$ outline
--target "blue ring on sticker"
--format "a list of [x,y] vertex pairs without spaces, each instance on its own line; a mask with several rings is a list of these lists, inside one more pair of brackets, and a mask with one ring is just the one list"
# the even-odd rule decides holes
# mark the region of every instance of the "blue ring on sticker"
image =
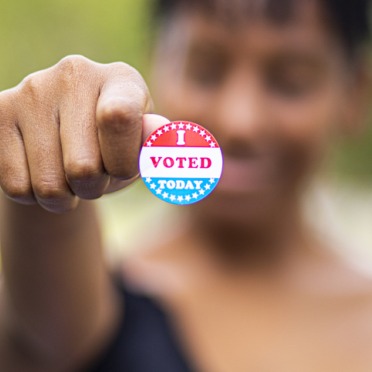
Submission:
[[154,131],[146,140],[141,150],[139,161],[139,168],[142,179],[149,190],[158,198],[169,203],[179,205],[186,205],[198,202],[210,195],[217,185],[221,177],[223,166],[223,158],[221,149],[216,140],[210,132],[198,124],[186,121],[177,121],[166,124]]

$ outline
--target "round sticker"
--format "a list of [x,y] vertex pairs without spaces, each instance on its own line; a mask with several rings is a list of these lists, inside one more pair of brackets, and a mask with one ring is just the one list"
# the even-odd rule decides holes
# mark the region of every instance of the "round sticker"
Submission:
[[223,159],[221,150],[215,138],[206,129],[199,125],[191,122],[179,121],[164,125],[152,133],[145,142],[140,153],[139,166],[141,176],[145,184],[154,195],[166,202],[179,205],[185,205],[198,202],[210,194],[216,186],[221,176],[223,165]]

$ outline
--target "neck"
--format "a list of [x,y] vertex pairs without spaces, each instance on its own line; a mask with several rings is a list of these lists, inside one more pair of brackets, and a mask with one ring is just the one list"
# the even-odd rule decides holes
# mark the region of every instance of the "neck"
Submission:
[[207,247],[210,255],[214,256],[222,265],[234,268],[234,270],[240,267],[245,270],[248,267],[255,270],[260,270],[266,268],[280,267],[288,260],[303,253],[308,253],[311,240],[311,234],[305,227],[303,220],[301,211],[299,207],[285,208],[285,214],[281,213],[273,214],[264,221],[256,221],[241,223],[230,221],[214,219],[201,214],[193,214],[192,223],[192,229],[198,239],[201,239],[203,247]]

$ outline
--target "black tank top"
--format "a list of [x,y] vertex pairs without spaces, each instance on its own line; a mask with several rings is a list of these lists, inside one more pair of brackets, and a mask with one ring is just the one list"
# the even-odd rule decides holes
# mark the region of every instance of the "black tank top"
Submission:
[[87,372],[192,372],[196,369],[192,369],[183,354],[174,332],[166,315],[159,305],[153,300],[145,296],[137,294],[126,289],[121,285],[119,289],[119,293],[125,300],[125,311],[123,308],[123,317],[116,334],[100,358],[95,362],[93,367],[84,370]]

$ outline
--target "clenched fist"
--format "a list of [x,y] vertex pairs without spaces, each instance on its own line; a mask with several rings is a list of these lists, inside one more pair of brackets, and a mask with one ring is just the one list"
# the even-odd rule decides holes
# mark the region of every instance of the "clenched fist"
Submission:
[[3,191],[9,198],[24,204],[38,203],[47,210],[60,213],[74,208],[80,199],[93,199],[128,185],[138,174],[138,155],[143,140],[154,128],[168,121],[164,118],[146,114],[151,110],[151,99],[145,82],[135,69],[123,63],[99,64],[80,56],[70,56],[63,59],[53,67],[30,75],[23,80],[17,87],[0,93],[0,185]]

